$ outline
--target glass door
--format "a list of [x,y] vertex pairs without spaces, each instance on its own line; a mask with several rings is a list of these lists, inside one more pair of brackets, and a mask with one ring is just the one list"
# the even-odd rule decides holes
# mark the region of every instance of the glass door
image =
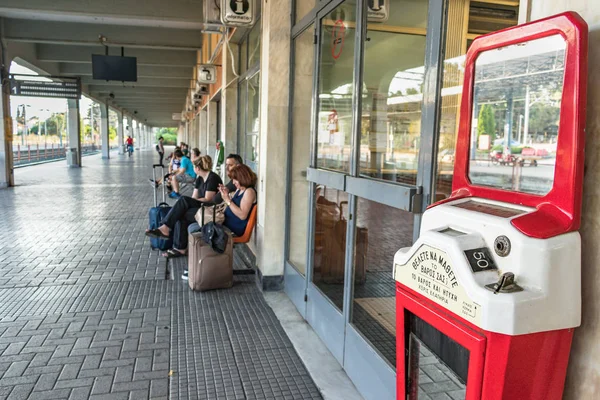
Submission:
[[306,178],[310,160],[311,126],[306,122],[311,120],[315,61],[315,46],[314,42],[315,30],[314,24],[310,24],[305,30],[295,37],[292,43],[293,63],[291,94],[291,129],[288,147],[288,152],[290,159],[288,170],[288,208],[286,248],[285,291],[304,317],[306,313],[306,277],[308,261],[308,247],[310,210],[309,206],[311,185]]
[[355,52],[356,0],[347,0],[342,2],[335,2],[318,13],[318,36],[316,105],[313,115],[315,128],[313,132],[313,157],[308,178],[312,182],[311,201],[312,218],[311,247],[308,254],[311,264],[307,294],[307,319],[338,360],[343,365],[344,338],[345,334],[344,295],[347,281],[346,276],[347,233],[349,222],[349,195],[345,190],[345,178],[351,171],[354,115],[353,107]]
[[[394,255],[399,248],[411,246],[418,235],[421,215],[427,205],[448,194],[451,183],[456,120],[460,92],[462,57],[470,41],[480,34],[511,23],[515,7],[503,3],[460,0],[331,0],[317,3],[309,15],[314,16],[313,23],[302,17],[302,26],[292,28],[293,59],[288,207],[286,259],[286,291],[366,399],[394,398],[396,391],[396,330],[395,284],[392,273]],[[444,358],[432,344],[433,332],[425,330],[414,338],[415,347],[424,355],[429,351],[444,362]],[[449,366],[460,377],[460,367]],[[451,345],[440,338],[441,346]]]

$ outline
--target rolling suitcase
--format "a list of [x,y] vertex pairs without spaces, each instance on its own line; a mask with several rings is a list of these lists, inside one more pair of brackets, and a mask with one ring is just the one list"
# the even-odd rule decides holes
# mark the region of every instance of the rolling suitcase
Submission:
[[[200,231],[189,235],[188,246],[188,279],[189,285],[192,290],[202,291],[225,288],[230,288],[233,284],[233,241],[232,234],[226,229],[228,237],[227,244],[225,252],[221,254],[214,251],[209,244],[205,242]],[[203,207],[202,218],[204,217],[204,207]],[[216,209],[213,206],[213,215]]]
[[[150,208],[149,213],[149,229],[155,229],[159,227],[161,222],[171,209],[171,208],[166,202],[165,185],[161,185],[163,189],[163,201],[158,204],[157,189],[154,190],[154,201],[155,207]],[[171,236],[168,240],[166,239],[151,238],[150,241],[152,249],[165,250],[172,248],[173,244],[173,230],[171,230]],[[161,164],[153,164],[153,178],[156,183],[156,168],[161,167],[161,176],[164,176],[164,166]]]

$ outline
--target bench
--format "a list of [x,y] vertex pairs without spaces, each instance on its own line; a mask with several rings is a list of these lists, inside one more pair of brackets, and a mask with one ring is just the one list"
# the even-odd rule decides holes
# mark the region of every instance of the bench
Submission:
[[[257,205],[255,204],[250,212],[248,219],[248,223],[243,235],[238,237],[234,236],[233,239],[234,250],[240,247],[240,245],[248,243],[250,240],[257,221]],[[256,272],[252,267],[247,270],[239,269],[233,271],[234,275],[250,274],[254,274]],[[247,262],[251,264],[253,262]]]
[[248,220],[247,226],[243,235],[238,237],[234,237],[234,244],[241,244],[248,243],[252,235],[252,233],[256,224],[257,218],[257,206],[258,205],[254,204],[250,213]]

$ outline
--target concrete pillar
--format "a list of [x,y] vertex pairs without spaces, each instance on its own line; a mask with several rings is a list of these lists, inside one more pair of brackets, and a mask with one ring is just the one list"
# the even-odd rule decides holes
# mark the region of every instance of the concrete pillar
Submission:
[[232,65],[230,55],[223,57],[223,78],[222,87],[225,88],[222,92],[221,109],[221,126],[224,133],[224,145],[227,153],[235,153],[238,145],[238,84],[231,83],[236,79],[233,69],[237,63],[238,55],[238,45],[231,43],[229,44],[234,55],[236,64]]
[[290,19],[282,17],[291,14],[292,0],[275,1],[263,2],[262,12],[260,97],[261,101],[260,114],[258,204],[257,245],[257,264],[259,268],[258,278],[260,287],[264,290],[279,290],[283,288],[285,225],[280,222],[285,220],[286,186],[287,145],[288,129],[290,37]]
[[[6,188],[14,185],[13,162],[12,133],[13,124],[10,113],[10,87],[8,79],[8,71],[3,67],[0,71],[0,81],[4,83],[1,85],[0,102],[0,188]],[[2,54],[0,54],[0,60],[4,58]],[[2,52],[2,46],[0,46],[0,53]]]
[[126,124],[127,129],[125,133],[125,136],[129,136],[133,137],[134,136],[133,131],[133,120],[131,116],[129,115],[125,118],[127,118],[127,126]]
[[139,149],[140,147],[141,142],[140,141],[141,136],[140,123],[138,120],[135,120],[135,131],[134,129],[135,134],[134,146],[135,149]]
[[67,153],[67,165],[70,167],[81,167],[81,148],[80,125],[80,117],[79,100],[72,100],[67,100],[68,105],[67,114],[67,134],[69,143],[69,147]]
[[217,114],[218,116],[217,107],[217,103],[212,101],[208,103],[207,110],[207,141],[208,139],[207,148],[207,154],[213,157],[213,162],[216,167],[216,160],[214,160],[215,150],[216,150],[215,146],[217,139],[218,132],[217,131]]
[[199,112],[198,116],[199,120],[200,140],[200,144],[199,148],[202,154],[205,155],[209,154],[208,151],[208,124],[207,126],[208,114],[206,107]]
[[123,154],[124,154],[123,150],[124,138],[124,131],[123,114],[121,111],[117,111],[117,128],[118,150],[118,154],[122,155]]
[[184,138],[184,142],[187,144],[189,144],[190,132],[190,121],[186,119],[185,123]]
[[108,105],[100,103],[100,131],[102,154],[102,159],[110,159],[110,141],[109,134]]

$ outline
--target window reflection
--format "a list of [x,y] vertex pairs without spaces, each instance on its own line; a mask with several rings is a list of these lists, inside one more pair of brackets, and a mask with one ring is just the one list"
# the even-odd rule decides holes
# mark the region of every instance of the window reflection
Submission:
[[361,139],[360,144],[360,172],[362,176],[410,184],[415,184],[421,133],[421,107],[423,95],[424,63],[428,2],[423,0],[394,0],[387,4],[388,19],[379,24],[374,17],[369,19],[365,49],[363,83]]
[[307,124],[311,117],[312,87],[314,67],[313,37],[314,31],[312,26],[294,39],[294,70],[292,110],[292,117],[290,187],[289,257],[289,261],[303,276],[306,272],[307,256],[306,248],[308,239],[307,222],[309,218],[309,184],[306,178],[306,171],[310,161],[310,124]]
[[515,25],[517,25],[518,5],[488,3],[455,1],[451,1],[448,5],[448,22],[447,26],[443,81],[439,144],[437,160],[437,171],[435,201],[440,200],[449,196],[451,192],[455,155],[456,134],[458,130],[464,72],[465,55],[468,48],[477,36]]
[[341,312],[343,308],[343,299],[346,243],[346,235],[348,216],[348,194],[344,192],[318,185],[315,193],[316,215],[315,213],[314,257],[313,282],[332,302]]
[[560,35],[548,37],[484,52],[478,56],[475,67],[475,77],[469,178],[473,184],[542,195],[551,189],[553,183],[564,72],[565,42]]
[[354,325],[372,344],[395,369],[396,364],[395,295],[395,282],[393,278],[393,258],[399,248],[412,246],[413,224],[413,214],[375,202],[358,198],[354,253],[354,295],[351,321]]
[[349,172],[349,161],[351,153],[352,131],[352,108],[354,55],[355,17],[356,1],[345,1],[321,20],[321,44],[319,70],[318,112],[317,131],[317,167],[340,171]]

